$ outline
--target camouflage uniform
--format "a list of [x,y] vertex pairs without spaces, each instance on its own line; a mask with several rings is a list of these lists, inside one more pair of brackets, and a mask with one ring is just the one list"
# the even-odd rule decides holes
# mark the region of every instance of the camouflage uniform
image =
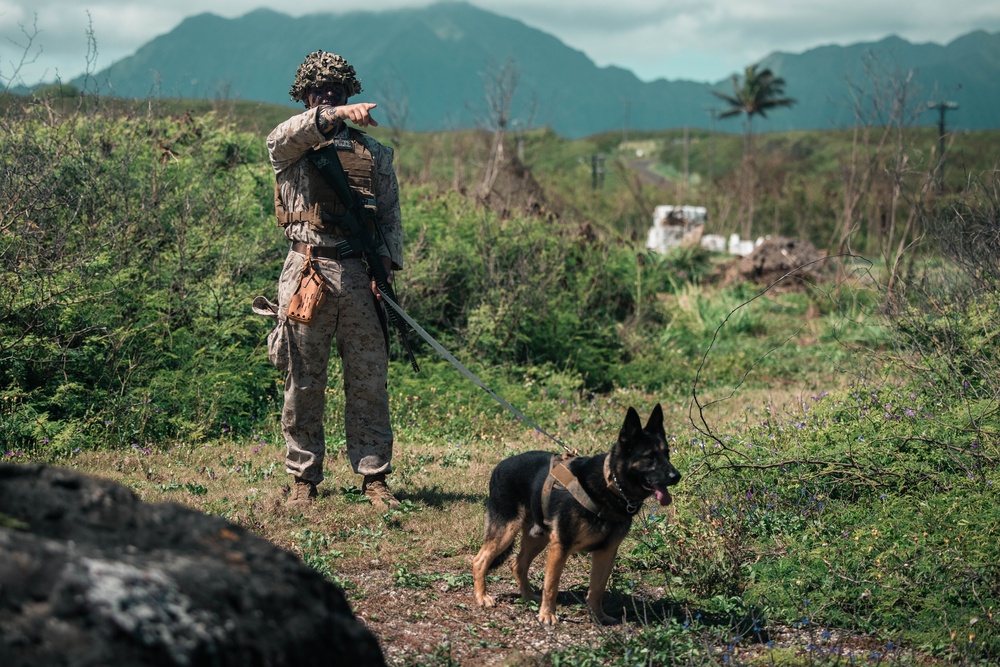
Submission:
[[[286,318],[288,303],[296,288],[305,256],[290,250],[279,281],[278,325],[268,338],[270,360],[286,374],[282,426],[287,448],[286,470],[296,478],[315,483],[322,482],[325,447],[323,417],[331,344],[335,340],[342,366],[346,401],[345,426],[348,455],[355,473],[368,476],[390,472],[393,438],[390,422],[387,386],[388,361],[385,340],[371,288],[370,278],[360,258],[312,260],[330,289],[313,323],[305,324]],[[282,202],[289,211],[307,211],[314,205],[323,177],[307,159],[303,159],[312,148],[333,138],[320,132],[316,121],[319,108],[311,108],[278,125],[268,136],[267,144]],[[394,271],[402,269],[402,235],[398,185],[393,166],[393,151],[365,135],[358,133],[375,160],[376,223],[384,240],[383,253],[391,258]],[[286,225],[285,238],[318,246],[336,246],[337,231],[312,228],[306,221]],[[334,131],[339,138],[348,138],[348,128],[342,121]]]

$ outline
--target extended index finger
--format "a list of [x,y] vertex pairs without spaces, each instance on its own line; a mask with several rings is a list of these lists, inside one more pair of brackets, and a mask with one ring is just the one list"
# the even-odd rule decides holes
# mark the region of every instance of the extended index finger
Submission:
[[368,124],[375,126],[379,125],[375,119],[370,116],[370,111],[377,107],[377,103],[364,103],[365,107],[366,107],[365,111],[368,116]]

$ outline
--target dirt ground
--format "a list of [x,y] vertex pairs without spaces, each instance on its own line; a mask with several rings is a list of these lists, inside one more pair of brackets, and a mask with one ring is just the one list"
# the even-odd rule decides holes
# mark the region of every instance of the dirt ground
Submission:
[[[590,620],[585,601],[589,559],[575,555],[568,565],[559,597],[559,625],[550,628],[537,621],[537,606],[521,601],[507,565],[494,572],[487,585],[499,604],[490,610],[476,607],[472,599],[471,580],[462,581],[467,572],[452,572],[448,582],[439,580],[424,588],[404,588],[394,584],[390,571],[376,570],[349,576],[356,588],[351,595],[356,614],[379,636],[389,665],[523,666],[552,664],[548,659],[549,654],[583,646],[596,647],[625,640],[637,634],[645,624],[656,624],[673,615],[682,618],[685,612],[665,602],[666,590],[638,587],[626,595],[611,588],[605,598],[605,611],[625,621],[616,626],[597,626]],[[933,665],[935,661],[896,649],[895,654],[886,654],[885,643],[871,638],[819,627],[770,626],[763,642],[747,637],[734,648],[725,642],[705,647],[720,665],[819,664],[832,657],[853,664],[878,664]],[[797,656],[794,663],[785,662],[792,656]]]
[[[386,571],[367,572],[352,580],[364,590],[363,598],[355,602],[355,611],[381,640],[389,664],[420,664],[435,654],[446,665],[445,656],[464,666],[545,664],[544,657],[554,651],[563,651],[575,646],[599,646],[638,628],[638,624],[629,620],[619,626],[603,627],[591,622],[585,602],[588,560],[575,557],[563,577],[571,588],[562,590],[559,597],[559,625],[552,627],[541,625],[537,619],[537,606],[521,601],[507,566],[501,567],[489,580],[489,590],[499,603],[496,608],[482,609],[474,604],[470,583],[454,588],[443,582],[436,582],[432,587],[416,590],[396,587]],[[627,598],[609,593],[605,601],[605,610],[620,618],[627,607],[639,610],[654,618],[663,618],[667,611],[636,596]]]
[[[499,606],[492,609],[481,609],[474,605],[470,585],[450,590],[448,583],[438,582],[425,590],[395,587],[388,572],[376,571],[363,574],[357,583],[364,589],[364,598],[355,602],[355,611],[380,639],[389,664],[447,664],[446,655],[459,665],[483,665],[538,664],[547,653],[583,644],[596,646],[608,640],[607,630],[591,623],[583,599],[586,591],[560,594],[561,623],[555,627],[544,626],[537,621],[537,610],[520,601],[513,583],[490,582]],[[436,655],[438,663],[429,659]]]

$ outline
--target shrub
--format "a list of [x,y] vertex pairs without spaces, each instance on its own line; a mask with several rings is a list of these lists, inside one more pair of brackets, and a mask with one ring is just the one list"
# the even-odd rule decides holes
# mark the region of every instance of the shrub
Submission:
[[0,128],[0,199],[6,214],[0,227],[0,289],[6,297],[0,307],[0,385],[10,398],[1,428],[7,449],[70,442],[76,447],[106,442],[145,442],[243,429],[267,413],[274,387],[260,386],[267,360],[255,353],[262,331],[247,318],[251,296],[273,280],[271,272],[281,261],[277,235],[270,236],[259,191],[264,185],[259,138],[238,134],[209,117],[108,119],[101,116],[46,117],[38,114],[6,118]]

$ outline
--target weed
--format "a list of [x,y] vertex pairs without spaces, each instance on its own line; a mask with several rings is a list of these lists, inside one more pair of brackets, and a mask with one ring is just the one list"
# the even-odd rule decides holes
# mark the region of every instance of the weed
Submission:
[[184,489],[190,494],[194,496],[203,496],[208,493],[208,489],[204,486],[200,484],[194,483],[184,483]]
[[344,553],[332,547],[333,543],[329,536],[306,529],[292,533],[292,549],[301,557],[303,561],[329,580],[345,589],[353,588],[349,581],[337,575],[333,567],[336,560],[343,557]]
[[349,503],[356,504],[365,504],[369,503],[367,496],[362,492],[361,488],[354,485],[340,487],[343,496]]
[[410,572],[405,566],[399,566],[393,573],[392,579],[395,585],[404,588],[420,589],[429,588],[437,583],[443,584],[442,589],[447,592],[462,588],[470,588],[472,584],[472,578],[471,573],[454,574],[450,573],[438,574],[426,574]]
[[404,667],[461,667],[461,663],[453,656],[453,650],[451,642],[446,642],[437,646],[428,655],[412,656],[405,657],[403,663]]

